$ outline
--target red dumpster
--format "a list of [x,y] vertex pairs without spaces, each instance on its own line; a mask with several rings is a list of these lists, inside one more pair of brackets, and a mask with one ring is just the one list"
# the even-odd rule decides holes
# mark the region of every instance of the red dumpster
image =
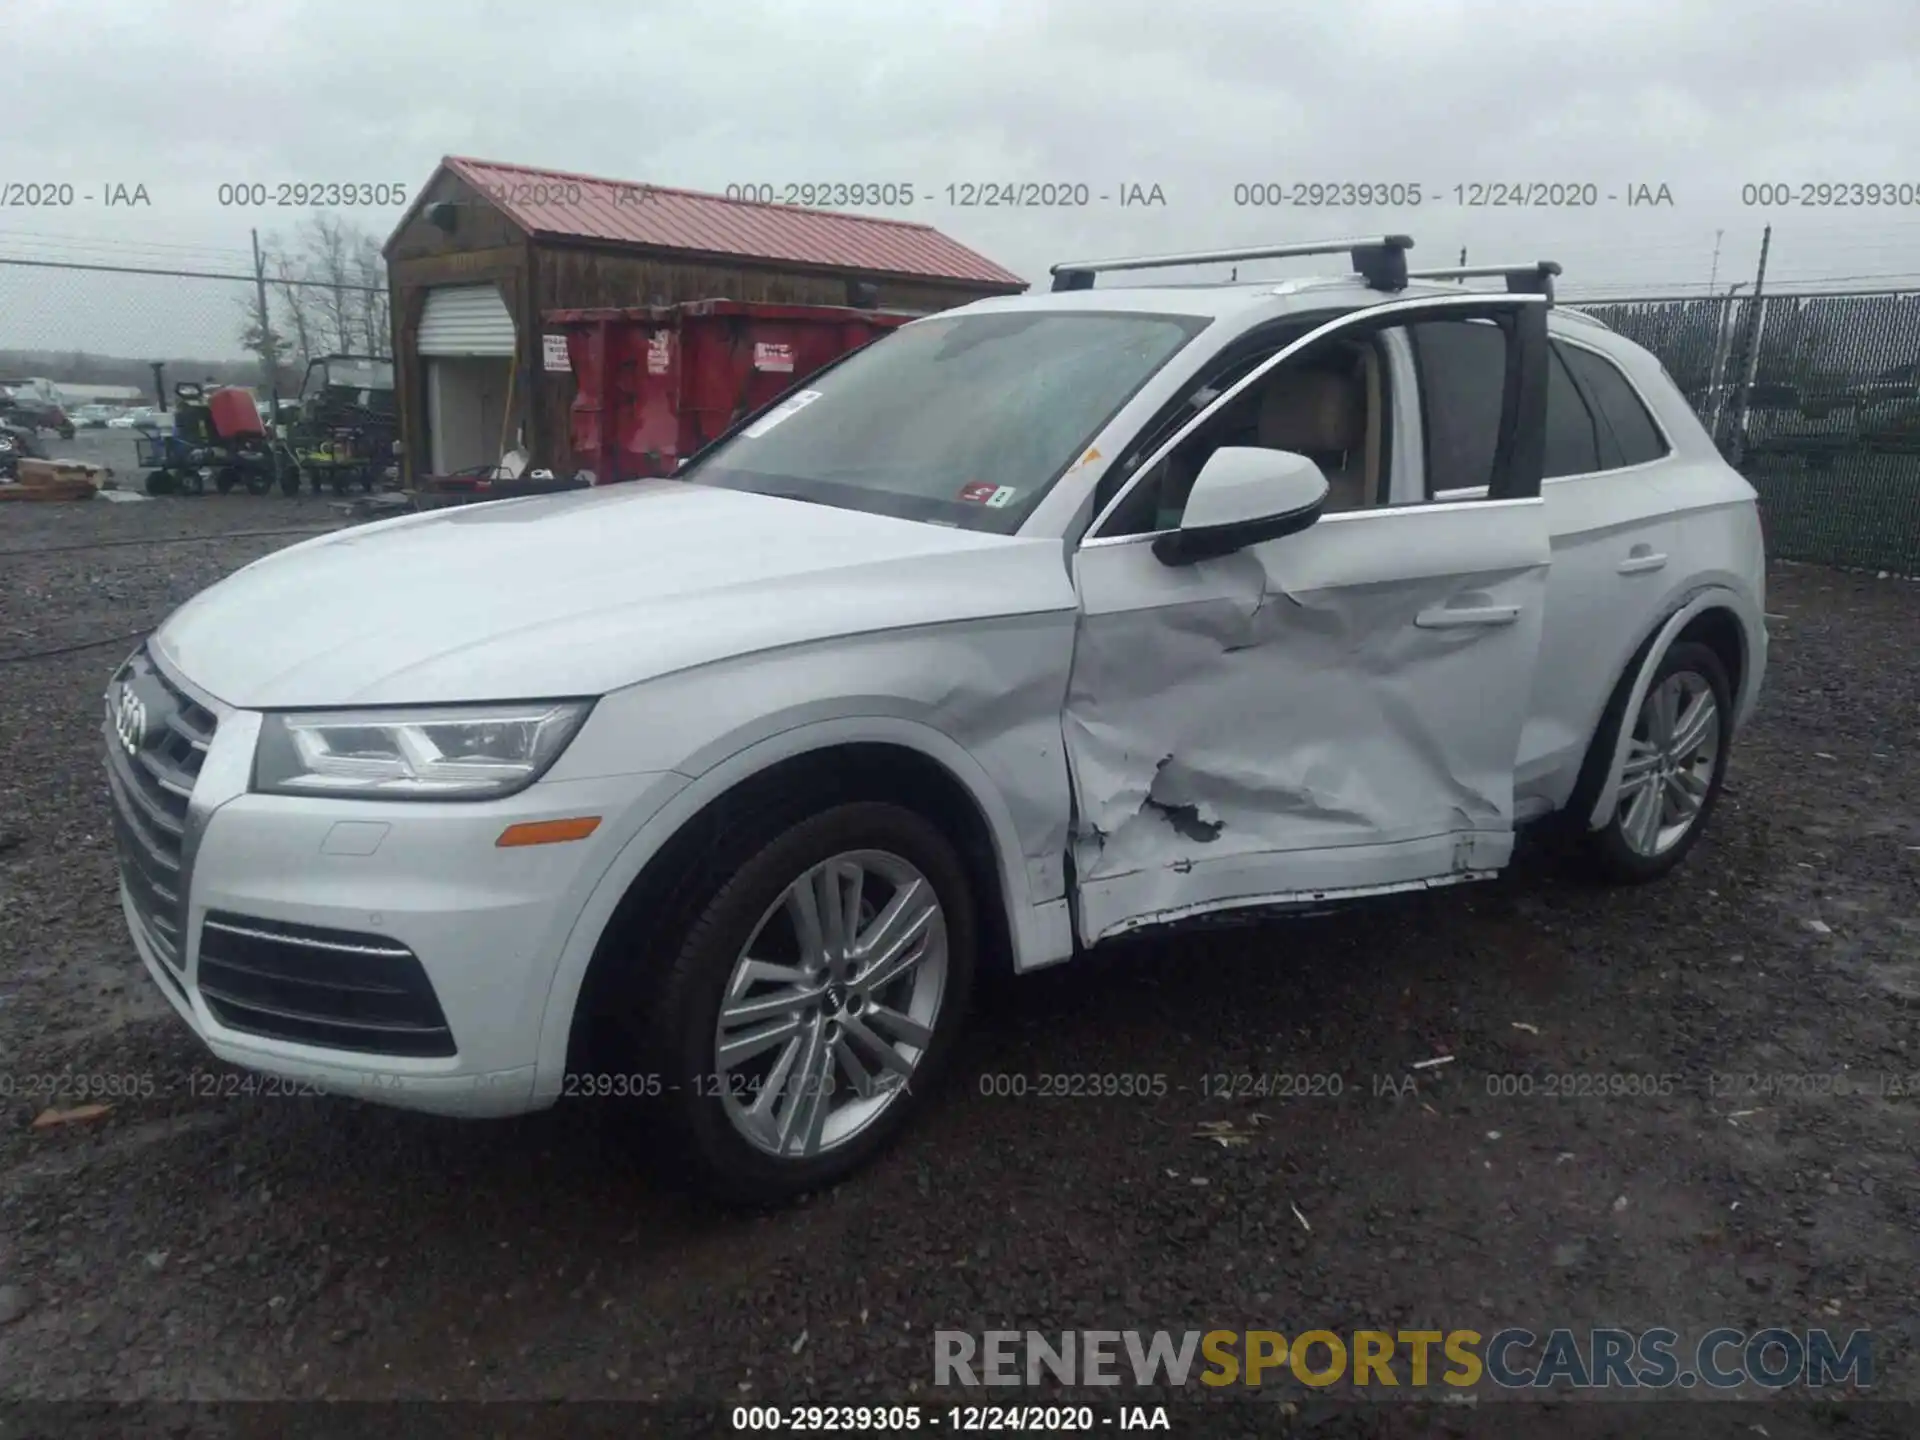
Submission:
[[916,317],[909,314],[848,307],[771,304],[712,299],[666,306],[549,311],[546,326],[564,333],[577,389],[570,416],[570,442],[575,466],[592,472],[596,483],[674,474],[680,462],[753,411],[833,361]]

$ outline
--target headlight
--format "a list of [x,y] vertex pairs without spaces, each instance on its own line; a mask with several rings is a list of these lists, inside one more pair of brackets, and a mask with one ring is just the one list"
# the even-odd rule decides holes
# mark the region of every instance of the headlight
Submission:
[[535,782],[564,751],[592,706],[591,700],[350,711],[277,713],[265,715],[256,753],[253,788],[266,793],[410,799],[490,799],[512,794]]

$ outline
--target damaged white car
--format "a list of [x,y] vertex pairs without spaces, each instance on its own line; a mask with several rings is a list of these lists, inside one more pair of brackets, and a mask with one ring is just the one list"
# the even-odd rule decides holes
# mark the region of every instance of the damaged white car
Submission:
[[[310,540],[249,566],[179,609],[112,680],[104,725],[127,920],[162,993],[218,1056],[258,1070],[393,1104],[471,1116],[526,1112],[575,1094],[645,1102],[670,1169],[725,1197],[764,1201],[832,1181],[885,1146],[927,1094],[989,966],[1029,972],[1117,935],[1232,910],[1297,906],[1490,877],[1510,861],[1517,825],[1560,814],[1614,878],[1658,877],[1697,840],[1765,668],[1764,558],[1753,490],[1724,463],[1653,356],[1552,301],[1552,265],[1514,269],[1499,293],[1469,289],[1465,272],[1407,273],[1404,236],[1057,267],[1053,293],[992,299],[916,321],[804,382],[665,480],[414,515]],[[1356,274],[1312,281],[1095,289],[1096,272],[1305,253],[1350,254]],[[354,613],[305,603],[315,593],[356,595]]]

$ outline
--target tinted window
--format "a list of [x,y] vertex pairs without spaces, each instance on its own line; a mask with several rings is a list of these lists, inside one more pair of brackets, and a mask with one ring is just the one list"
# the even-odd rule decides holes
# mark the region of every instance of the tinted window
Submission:
[[1489,321],[1443,320],[1416,323],[1407,327],[1413,343],[1419,375],[1426,454],[1427,493],[1489,486],[1504,401],[1506,335]]
[[1118,408],[1208,322],[1203,318],[1151,314],[1010,310],[976,315],[938,316],[910,324],[806,382],[807,386],[713,449],[681,476],[691,482],[1010,534]]
[[1620,465],[1635,465],[1660,458],[1669,452],[1653,420],[1627,380],[1611,362],[1593,352],[1576,347],[1566,347],[1566,361],[1593,400],[1601,420],[1617,444]]
[[1591,473],[1602,469],[1594,417],[1568,371],[1561,347],[1556,343],[1551,348],[1545,419],[1544,478]]

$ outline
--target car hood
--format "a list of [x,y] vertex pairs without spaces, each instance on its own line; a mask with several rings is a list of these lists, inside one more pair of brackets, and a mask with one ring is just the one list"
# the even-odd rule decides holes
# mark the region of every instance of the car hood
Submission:
[[597,695],[672,671],[761,650],[869,631],[1071,609],[1075,602],[1058,541],[997,536],[670,480],[625,483],[602,490],[453,507],[347,529],[289,547],[240,570],[176,610],[152,639],[162,659],[198,687],[231,706],[260,709]]

